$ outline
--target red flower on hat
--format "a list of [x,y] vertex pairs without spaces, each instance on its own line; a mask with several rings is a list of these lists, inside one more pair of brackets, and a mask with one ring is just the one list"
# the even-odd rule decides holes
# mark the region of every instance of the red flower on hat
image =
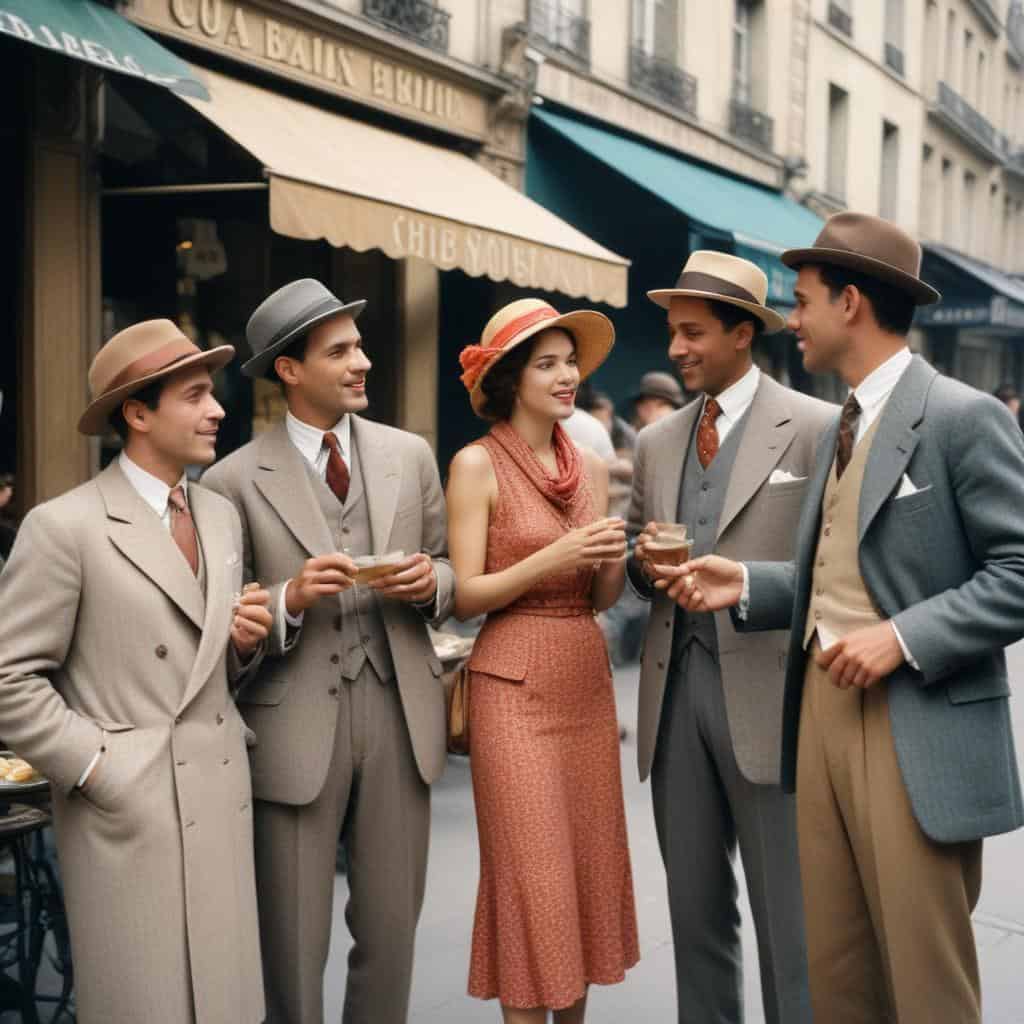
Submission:
[[472,344],[465,347],[459,355],[459,362],[464,371],[460,379],[468,391],[472,392],[484,371],[497,354],[501,353],[501,348],[495,347],[486,347]]

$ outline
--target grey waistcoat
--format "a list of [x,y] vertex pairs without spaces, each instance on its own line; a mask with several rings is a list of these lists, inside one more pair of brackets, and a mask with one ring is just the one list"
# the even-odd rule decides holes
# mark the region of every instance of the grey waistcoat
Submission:
[[[394,678],[395,672],[385,627],[375,592],[365,586],[356,586],[340,594],[342,645],[341,677],[347,680],[355,680],[367,659],[382,682]],[[373,553],[369,514],[357,453],[353,445],[350,457],[350,489],[344,506],[306,460],[302,460],[311,478],[314,493],[319,503],[336,549],[355,557]]]
[[[690,557],[697,557],[711,553],[715,547],[719,524],[731,475],[748,417],[746,413],[729,433],[706,471],[697,456],[696,443],[699,418],[693,429],[685,460],[678,506],[678,521],[687,526],[687,536],[695,541]],[[690,613],[677,606],[673,633],[672,660],[676,665],[686,647],[693,639],[700,643],[708,653],[717,659],[717,633],[713,613]]]

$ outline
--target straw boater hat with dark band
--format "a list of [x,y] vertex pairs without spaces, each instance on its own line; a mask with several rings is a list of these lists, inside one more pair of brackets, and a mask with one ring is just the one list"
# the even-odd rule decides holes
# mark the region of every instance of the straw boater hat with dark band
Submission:
[[878,217],[850,212],[832,215],[826,222],[812,247],[786,250],[781,256],[782,262],[795,270],[805,264],[826,264],[840,266],[878,279],[908,294],[916,305],[929,305],[940,301],[941,293],[920,279],[922,251],[918,243],[894,224]]
[[207,350],[200,349],[169,319],[156,319],[135,324],[113,336],[97,353],[89,370],[88,381],[92,401],[79,420],[78,430],[85,435],[99,435],[106,431],[110,415],[130,396],[155,381],[192,366],[205,365],[212,372],[228,363],[235,355],[234,347],[226,345]]
[[241,368],[243,373],[251,377],[263,377],[276,358],[284,353],[288,346],[321,323],[335,316],[346,315],[356,318],[366,306],[365,299],[346,303],[337,297],[316,279],[300,279],[281,287],[265,299],[252,314],[246,326],[246,338],[254,354]]
[[766,333],[773,333],[785,327],[785,318],[765,305],[768,285],[767,278],[763,271],[751,262],[732,255],[715,251],[699,250],[691,253],[674,288],[658,289],[647,292],[648,298],[667,310],[673,297],[682,296],[721,302],[746,310],[762,322]]
[[614,328],[608,317],[598,311],[582,310],[560,314],[545,301],[529,298],[512,302],[494,314],[484,327],[479,345],[470,345],[463,349],[459,357],[463,372],[461,379],[469,392],[472,407],[479,416],[487,398],[480,387],[486,375],[498,361],[514,348],[542,331],[558,327],[571,334],[575,341],[577,362],[581,380],[593,373],[606,358],[614,343]]

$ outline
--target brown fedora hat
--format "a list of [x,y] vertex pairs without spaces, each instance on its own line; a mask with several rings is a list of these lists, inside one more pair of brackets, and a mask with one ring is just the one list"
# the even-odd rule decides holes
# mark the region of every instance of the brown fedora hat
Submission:
[[895,224],[878,217],[851,212],[833,214],[826,222],[812,247],[786,250],[781,256],[782,262],[795,270],[807,263],[838,265],[879,279],[905,292],[912,297],[916,305],[928,305],[940,301],[941,293],[920,279],[922,252],[919,244]]
[[691,253],[674,288],[658,289],[647,292],[647,297],[666,310],[674,296],[683,296],[722,302],[744,309],[761,321],[767,334],[777,332],[785,326],[785,318],[766,305],[768,283],[765,273],[752,262],[733,255],[711,250],[699,250]]
[[227,364],[235,355],[234,347],[226,345],[207,350],[200,349],[169,319],[154,319],[132,325],[113,336],[96,354],[89,370],[88,381],[92,401],[80,418],[78,431],[87,435],[99,435],[105,431],[110,415],[125,399],[152,382],[191,366],[202,364],[208,366],[211,372]]

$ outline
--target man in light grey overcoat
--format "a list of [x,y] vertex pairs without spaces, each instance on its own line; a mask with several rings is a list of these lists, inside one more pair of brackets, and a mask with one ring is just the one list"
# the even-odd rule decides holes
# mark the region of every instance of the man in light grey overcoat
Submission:
[[814,1020],[838,1024],[981,1024],[981,993],[971,914],[980,894],[982,838],[1021,827],[1024,813],[1008,704],[1009,686],[1003,647],[1024,635],[1024,439],[999,401],[940,374],[905,344],[915,307],[937,301],[939,294],[920,279],[921,248],[899,228],[875,217],[846,212],[830,218],[813,247],[784,253],[783,261],[799,270],[791,327],[797,332],[808,370],[837,371],[851,388],[839,421],[823,437],[800,516],[794,561],[743,565],[711,555],[682,567],[667,591],[693,610],[737,606],[735,622],[747,630],[792,628],[787,659],[782,761],[783,785],[796,794]]
[[[431,786],[446,763],[444,703],[440,668],[426,626],[450,615],[455,579],[446,559],[446,516],[435,458],[425,440],[363,418],[370,365],[355,321],[365,302],[343,303],[318,282],[306,279],[279,288],[252,314],[246,333],[255,355],[242,368],[248,375],[273,375],[284,384],[288,417],[214,467],[203,482],[235,503],[243,524],[246,577],[268,581],[275,620],[268,656],[257,677],[238,696],[244,717],[258,738],[251,757],[255,797],[256,868],[269,1023],[320,1024],[323,1018],[323,981],[331,930],[336,851],[339,833],[347,855],[350,894],[345,918],[353,936],[343,1018],[346,1024],[402,1024],[407,1017],[416,926],[425,890]],[[398,551],[406,556],[392,573],[371,584],[354,586],[355,558]]]
[[245,730],[228,685],[244,680],[243,657],[254,671],[271,623],[265,590],[238,596],[242,588],[242,540],[237,513],[226,500],[185,479],[184,466],[212,462],[221,408],[216,404],[210,372],[234,356],[230,345],[202,352],[168,320],[136,324],[114,336],[96,355],[88,378],[93,398],[78,427],[85,434],[102,434],[110,422],[126,439],[123,453],[94,479],[30,511],[0,578],[0,737],[48,778],[72,947],[77,1014],[81,1024],[259,1024],[265,1018],[252,846],[252,808]]
[[727,614],[688,614],[651,585],[655,576],[645,544],[655,531],[651,520],[685,523],[699,555],[716,549],[734,557],[791,558],[794,525],[819,437],[838,409],[783,387],[759,371],[750,357],[754,336],[781,328],[782,316],[765,306],[767,278],[753,263],[719,252],[693,252],[675,287],[648,293],[669,312],[670,353],[688,388],[702,397],[641,432],[636,452],[629,529],[639,539],[628,569],[638,593],[654,601],[645,638],[640,680],[638,750],[641,779],[651,775],[655,819],[667,876],[675,949],[679,1022],[743,1021],[742,965],[734,858],[738,839],[758,938],[764,1010],[769,1024],[810,1022],[793,799],[778,787],[784,657],[788,635],[783,631],[747,637],[736,634]]

